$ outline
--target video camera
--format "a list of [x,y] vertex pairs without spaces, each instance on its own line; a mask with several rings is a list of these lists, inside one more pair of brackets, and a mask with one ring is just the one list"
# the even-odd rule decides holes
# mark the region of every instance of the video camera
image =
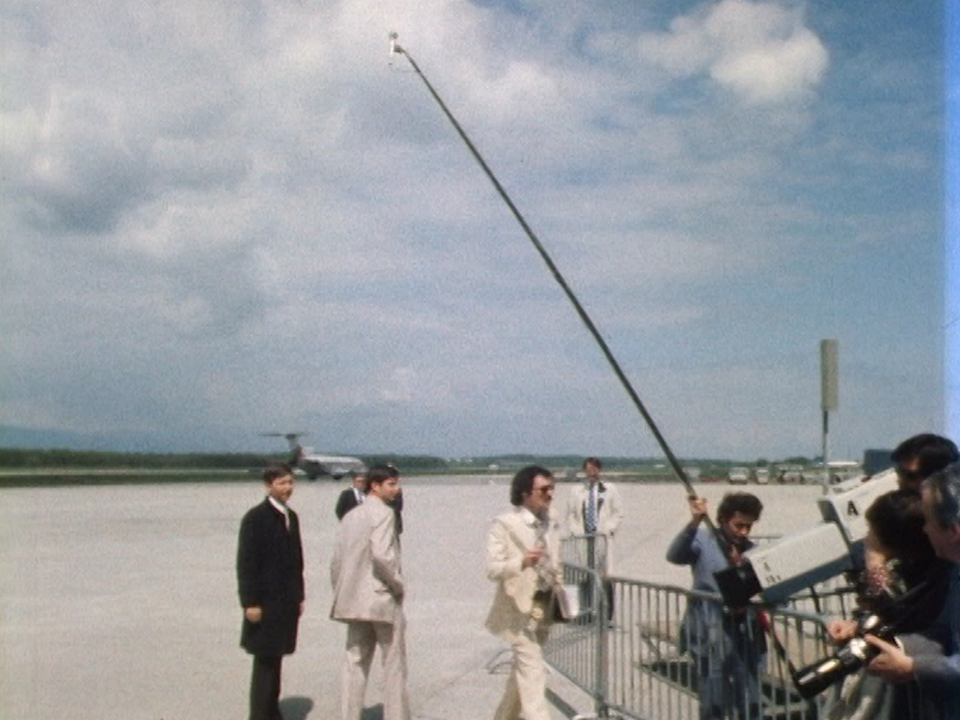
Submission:
[[864,482],[857,478],[834,486],[829,494],[818,499],[822,522],[745,553],[743,564],[717,572],[715,576],[725,604],[735,607],[744,606],[757,595],[766,603],[782,603],[795,593],[842,573],[862,566],[862,542],[867,533],[866,511],[877,497],[898,488],[896,472],[890,469]]

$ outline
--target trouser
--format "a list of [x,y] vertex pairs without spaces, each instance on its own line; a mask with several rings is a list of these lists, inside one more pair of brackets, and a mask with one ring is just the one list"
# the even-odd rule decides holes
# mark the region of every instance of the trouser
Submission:
[[[605,562],[603,553],[599,550],[595,535],[591,535],[586,538],[586,564],[589,569],[596,572],[602,578],[606,573],[605,568],[600,565]],[[591,576],[580,584],[580,590],[582,607],[589,608],[590,614],[584,619],[592,621],[594,608],[594,586],[595,582]],[[600,580],[603,587],[606,604],[605,610],[606,620],[611,621],[614,613],[614,596],[613,585],[610,581],[604,579]]]
[[547,638],[548,626],[542,624],[535,630],[524,630],[512,643],[514,664],[505,688],[504,694],[494,716],[494,720],[518,720],[522,717],[526,720],[550,720],[550,714],[546,696],[546,673],[544,664],[542,647]]
[[407,691],[407,672],[405,642],[405,619],[399,612],[394,623],[359,621],[350,621],[347,627],[346,650],[342,673],[341,707],[343,720],[360,720],[363,710],[364,697],[375,648],[380,647],[384,671],[383,703],[384,707],[383,720],[410,720],[411,716]]
[[698,690],[700,705],[700,720],[722,720],[729,717],[744,720],[759,720],[761,716],[760,711],[759,672],[760,657],[756,653],[747,652],[745,657],[737,652],[720,653],[694,656],[698,666]]
[[282,656],[254,656],[250,689],[250,720],[281,720],[279,703]]

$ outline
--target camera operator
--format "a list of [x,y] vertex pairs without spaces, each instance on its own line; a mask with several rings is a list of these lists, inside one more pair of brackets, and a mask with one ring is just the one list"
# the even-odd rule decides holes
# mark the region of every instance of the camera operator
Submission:
[[880,652],[868,665],[868,671],[885,681],[900,685],[908,683],[915,688],[917,701],[921,703],[925,714],[912,717],[954,719],[960,717],[960,591],[957,565],[960,561],[960,463],[955,462],[926,479],[922,486],[922,507],[925,519],[924,530],[938,556],[951,562],[946,598],[938,615],[929,626],[921,631],[899,636],[897,645],[869,635],[864,638]]

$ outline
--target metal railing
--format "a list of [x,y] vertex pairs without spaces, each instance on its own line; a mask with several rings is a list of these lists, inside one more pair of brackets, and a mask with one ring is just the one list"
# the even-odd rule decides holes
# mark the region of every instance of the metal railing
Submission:
[[[603,575],[604,538],[568,538],[563,545],[564,583],[579,585],[582,615],[570,623],[554,625],[544,651],[549,665],[593,698],[595,718],[621,717],[639,720],[695,720],[701,716],[700,697],[711,698],[719,716],[749,720],[816,720],[824,715],[824,699],[805,700],[796,693],[789,667],[801,668],[830,654],[825,631],[827,620],[843,616],[850,607],[850,590],[842,587],[822,589],[802,595],[785,608],[750,607],[738,614],[725,610],[719,595],[664,585]],[[698,619],[684,622],[689,613]]]
[[610,665],[608,634],[611,613],[612,585],[605,581],[603,572],[607,553],[606,538],[602,536],[573,536],[563,540],[561,546],[561,559],[563,564],[564,584],[577,586],[579,590],[580,615],[568,623],[554,625],[544,651],[545,660],[553,669],[592,696],[598,717],[605,717],[607,677]]

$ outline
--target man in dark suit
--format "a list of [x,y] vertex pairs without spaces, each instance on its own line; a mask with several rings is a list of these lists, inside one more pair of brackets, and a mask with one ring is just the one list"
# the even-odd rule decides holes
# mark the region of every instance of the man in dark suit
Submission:
[[250,691],[250,720],[282,720],[279,708],[280,682],[282,657],[295,651],[299,618],[302,612],[304,596],[303,559],[298,517],[287,505],[294,488],[294,473],[288,465],[267,468],[263,475],[267,495],[263,502],[248,511],[241,522],[238,545],[237,572],[240,603],[244,613],[240,645],[254,657]]
[[342,491],[338,499],[335,509],[335,513],[338,520],[342,520],[345,514],[363,502],[364,496],[365,477],[364,473],[355,470],[352,477],[352,486]]

